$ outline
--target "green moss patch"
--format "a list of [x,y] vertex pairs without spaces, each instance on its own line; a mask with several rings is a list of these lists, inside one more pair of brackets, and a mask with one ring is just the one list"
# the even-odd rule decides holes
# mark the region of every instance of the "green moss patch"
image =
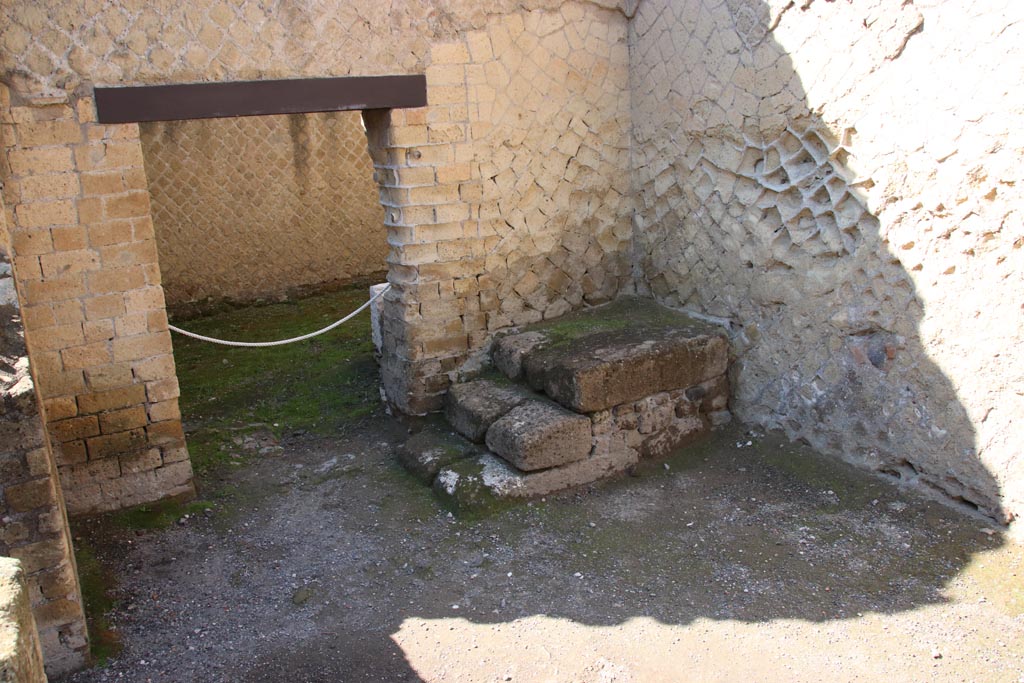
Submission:
[[172,500],[153,504],[139,506],[109,514],[108,520],[113,526],[128,530],[153,530],[167,528],[178,520],[187,515],[198,514],[203,512],[211,507],[211,503],[204,501],[181,502]]
[[75,554],[83,603],[90,642],[90,655],[95,665],[102,666],[112,657],[116,656],[122,649],[119,632],[112,630],[108,615],[117,605],[114,595],[116,585],[113,579],[113,573],[103,565],[90,545],[81,538],[75,541]]
[[[297,432],[327,436],[341,434],[354,424],[379,415],[382,410],[378,387],[378,369],[373,354],[368,310],[359,316],[330,332],[305,342],[266,348],[231,348],[174,335],[174,351],[181,391],[181,407],[194,467],[201,481],[216,469],[243,462],[254,453],[238,446],[238,438],[262,429],[278,437]],[[268,341],[302,335],[334,322],[366,301],[369,293],[360,285],[334,292],[295,301],[224,311],[178,324],[182,328],[209,336],[239,341]]]
[[595,334],[636,333],[641,335],[647,331],[685,328],[696,333],[721,334],[720,329],[706,323],[695,320],[686,315],[664,307],[649,299],[637,297],[623,297],[605,305],[573,312],[559,318],[529,326],[525,329],[543,332],[549,337],[553,346],[558,347],[568,345]]

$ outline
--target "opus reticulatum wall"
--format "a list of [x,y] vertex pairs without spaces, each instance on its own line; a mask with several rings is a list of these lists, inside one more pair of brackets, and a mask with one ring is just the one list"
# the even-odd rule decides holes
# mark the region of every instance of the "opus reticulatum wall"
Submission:
[[1006,522],[1019,514],[1024,497],[1020,429],[1012,418],[1022,413],[1021,211],[1021,8],[1007,0],[978,9],[938,1],[792,2],[777,0],[518,1],[405,3],[393,11],[380,3],[292,2],[60,3],[48,8],[27,0],[0,0],[7,23],[0,28],[3,144],[3,188],[10,257],[39,406],[70,513],[96,512],[193,492],[192,474],[177,405],[177,386],[140,127],[97,124],[91,87],[349,75],[426,74],[428,107],[362,112],[387,240],[388,293],[382,301],[383,382],[391,401],[408,413],[437,409],[449,385],[495,332],[637,291],[725,323],[733,334],[735,413],[863,465],[902,477]]
[[660,300],[727,320],[735,332],[734,409],[746,420],[778,428],[857,463],[914,481],[1005,521],[1019,514],[1024,497],[1024,458],[1020,456],[1022,360],[1021,163],[1024,144],[1019,125],[1024,108],[1019,82],[1024,72],[1018,6],[1010,2],[971,8],[959,3],[875,1],[871,2],[643,1],[632,24],[634,169],[639,201],[636,253],[643,286]]
[[382,212],[359,111],[156,122],[139,125],[166,302],[171,311],[189,310],[205,300],[242,302],[286,296],[291,292],[383,272],[387,248]]

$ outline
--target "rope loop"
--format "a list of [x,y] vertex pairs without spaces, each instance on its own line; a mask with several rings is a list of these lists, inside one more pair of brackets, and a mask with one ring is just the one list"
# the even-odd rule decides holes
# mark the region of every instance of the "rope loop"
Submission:
[[268,342],[244,342],[224,340],[197,334],[168,324],[169,329],[185,336],[207,342],[233,347],[256,348],[272,347],[299,342],[318,336],[334,329],[354,317],[368,307],[391,288],[389,284],[351,313],[322,329],[294,338]]

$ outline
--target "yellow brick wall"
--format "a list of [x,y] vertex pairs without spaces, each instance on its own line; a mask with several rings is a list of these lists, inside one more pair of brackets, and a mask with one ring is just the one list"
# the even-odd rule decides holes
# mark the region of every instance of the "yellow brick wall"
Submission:
[[0,112],[7,135],[3,138],[4,186],[13,263],[21,298],[28,350],[68,508],[72,514],[119,508],[175,495],[193,495],[192,473],[177,406],[178,391],[137,125],[102,126],[95,123],[92,99],[57,96],[14,105],[6,98]]
[[[379,3],[194,1],[162,5],[62,3],[47,12],[28,0],[7,0],[8,25],[0,33],[0,65],[17,92],[15,141],[7,154],[21,170],[12,204],[18,222],[15,252],[25,263],[30,329],[49,329],[44,346],[35,351],[44,395],[56,405],[50,425],[61,444],[58,462],[75,491],[68,504],[76,511],[141,502],[142,489],[117,482],[149,479],[152,493],[183,490],[186,462],[176,405],[177,390],[166,327],[164,296],[138,126],[100,126],[93,123],[88,86],[395,73],[427,73],[429,107],[369,116],[380,128],[368,132],[387,232],[389,279],[394,286],[382,303],[387,349],[383,383],[401,408],[415,412],[436,408],[462,363],[499,329],[605,300],[629,284],[629,218],[627,18],[618,0],[538,1],[526,9],[516,0],[479,4],[462,0],[383,6]],[[175,269],[166,267],[168,291],[175,292]],[[154,191],[158,221],[162,198]]]
[[325,113],[145,123],[139,125],[166,302],[171,306],[209,299],[251,300],[279,296],[294,288],[378,273],[386,269],[387,243],[382,211],[359,112]]
[[[3,475],[0,482],[0,555],[19,559],[27,590],[23,596],[36,615],[32,629],[38,628],[38,638],[46,657],[46,670],[52,676],[58,676],[82,665],[88,657],[87,633],[64,501],[50,443],[44,431],[44,417],[27,355],[22,311],[15,285],[21,272],[12,271],[9,216],[0,197],[0,459]],[[0,156],[0,181],[10,182],[10,171]],[[0,102],[7,102],[6,89],[0,86]],[[21,636],[32,642],[38,639],[35,632]],[[15,624],[4,624],[0,628],[13,628]],[[4,135],[0,132],[0,150]]]

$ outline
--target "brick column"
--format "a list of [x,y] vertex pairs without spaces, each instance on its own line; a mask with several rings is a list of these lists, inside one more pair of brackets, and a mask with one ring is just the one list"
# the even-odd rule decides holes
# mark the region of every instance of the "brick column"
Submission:
[[0,554],[20,560],[33,612],[49,674],[57,676],[85,665],[88,654],[88,643],[79,587],[64,504],[49,443],[44,432],[35,386],[30,374],[21,316],[10,265],[7,217],[0,214]]
[[23,106],[2,106],[7,134],[3,155],[8,169],[3,193],[10,208],[10,229],[15,273],[24,305],[26,337],[69,510],[72,514],[115,509],[195,492],[177,404],[178,392],[137,125],[103,126],[95,123],[92,99],[84,98],[76,102],[62,99],[30,101]]
[[388,228],[390,292],[385,296],[382,311],[383,354],[382,380],[389,397],[403,412],[420,413],[438,409],[456,368],[487,339],[485,315],[481,312],[479,295],[488,241],[480,232],[481,184],[470,135],[466,80],[471,58],[464,42],[435,45],[431,51],[432,64],[427,70],[429,106],[419,109],[364,112],[367,134]]

